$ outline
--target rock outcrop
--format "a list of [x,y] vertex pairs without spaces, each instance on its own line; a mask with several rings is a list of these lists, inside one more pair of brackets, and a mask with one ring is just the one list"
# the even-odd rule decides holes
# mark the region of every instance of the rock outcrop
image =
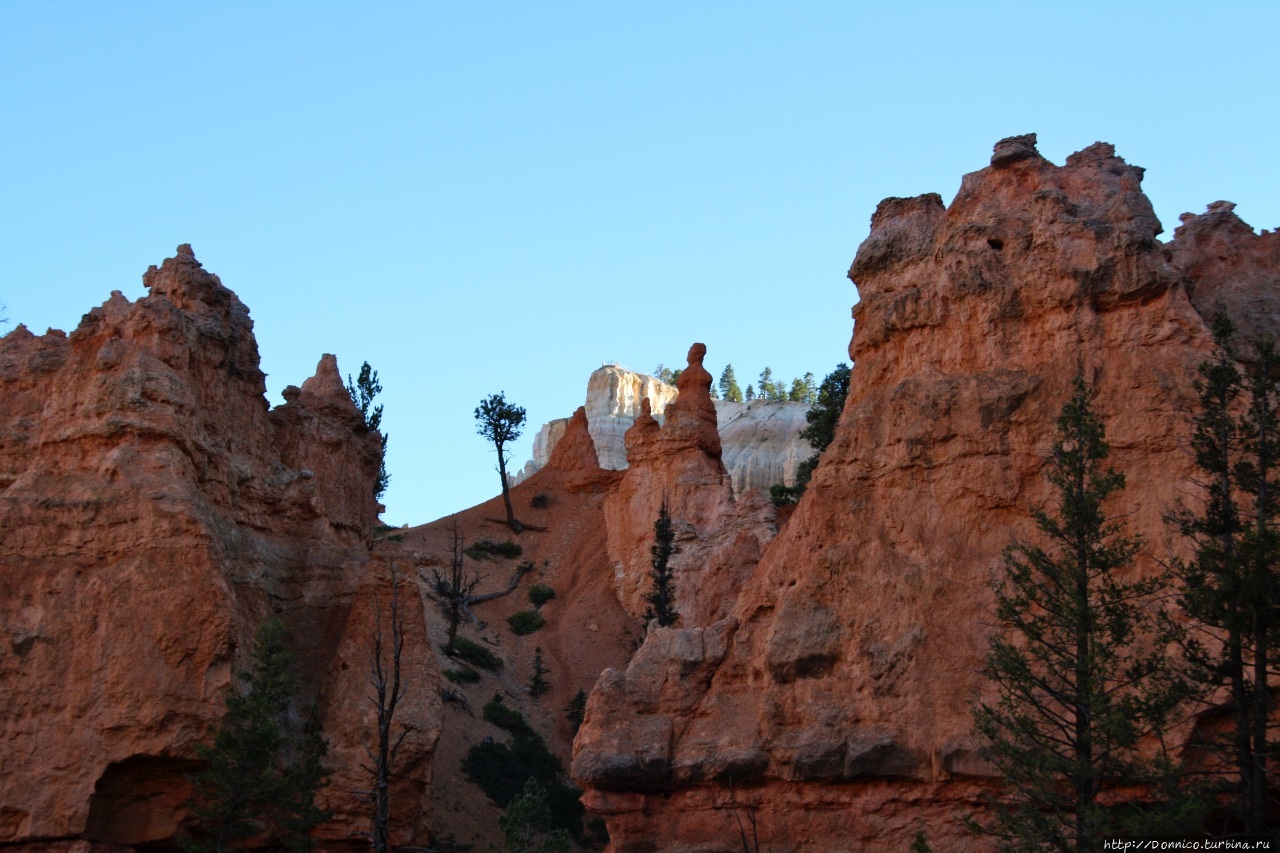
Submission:
[[[798,435],[807,425],[807,404],[758,399],[744,403],[714,400],[724,464],[735,495],[740,496],[753,488],[767,494],[770,487],[776,484],[794,485],[798,465],[812,454],[812,447]],[[661,425],[667,408],[676,397],[677,388],[648,375],[635,373],[615,365],[606,365],[593,372],[589,378],[585,406],[590,431],[602,468],[621,471],[629,465],[624,435],[640,415],[642,400],[649,399],[649,415]],[[513,484],[521,482],[546,465],[567,424],[567,419],[557,419],[544,424],[534,438],[533,457],[512,480]]]
[[[380,446],[345,392],[332,356],[324,356],[314,377],[285,393],[287,403],[269,412],[248,308],[184,247],[144,277],[150,295],[131,303],[116,291],[69,335],[56,331],[37,337],[20,325],[0,341],[0,621],[6,632],[0,647],[0,767],[0,844],[77,838],[127,845],[172,841],[182,815],[196,747],[224,714],[223,694],[243,667],[257,627],[273,613],[285,619],[298,658],[305,702],[319,695],[338,650],[363,644],[371,627],[351,611],[352,597],[369,568],[368,541],[379,510],[373,496]],[[433,708],[428,703],[414,712],[423,729],[413,760],[425,766],[431,745]],[[329,737],[340,742],[352,739],[349,717],[331,716]],[[333,825],[335,838],[353,828]]]
[[[1140,188],[1141,172],[1099,142],[1056,166],[1041,157],[1031,135],[997,143],[990,167],[967,176],[949,208],[935,195],[881,202],[849,273],[859,290],[850,394],[835,437],[794,515],[754,566],[736,575],[741,592],[726,611],[652,632],[625,672],[605,672],[592,695],[572,766],[590,808],[607,814],[615,853],[660,849],[736,850],[736,820],[750,816],[763,851],[906,850],[922,826],[933,849],[962,850],[977,846],[962,824],[992,780],[976,752],[967,700],[985,688],[977,674],[985,654],[992,602],[988,584],[1012,536],[1035,537],[1030,508],[1052,497],[1042,473],[1058,412],[1080,370],[1098,391],[1096,408],[1106,420],[1114,465],[1127,474],[1129,486],[1111,508],[1147,544],[1136,569],[1149,573],[1182,546],[1162,518],[1190,489],[1189,419],[1196,366],[1212,352],[1203,306],[1215,290],[1259,329],[1276,330],[1270,307],[1277,273],[1273,237],[1258,236],[1219,206],[1188,220],[1168,247],[1156,240],[1161,228]],[[666,481],[649,473],[629,488],[638,457],[656,458],[664,430],[640,418],[627,437],[633,466],[621,485],[639,505],[651,505],[665,488],[713,527],[726,491],[709,463]],[[639,530],[625,544],[638,563]]]

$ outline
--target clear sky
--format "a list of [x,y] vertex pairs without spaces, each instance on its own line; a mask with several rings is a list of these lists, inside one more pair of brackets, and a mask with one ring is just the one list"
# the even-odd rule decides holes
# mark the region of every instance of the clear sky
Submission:
[[1144,185],[1170,238],[1179,214],[1227,198],[1255,229],[1279,227],[1280,4],[1219,2],[813,3],[689,2],[82,2],[0,0],[0,299],[13,323],[70,330],[114,289],[142,297],[141,274],[184,243],[251,308],[273,405],[285,385],[302,383],[324,352],[336,353],[345,374],[369,360],[382,377],[391,479],[385,521],[421,524],[497,493],[494,454],[474,432],[473,408],[497,390],[527,409],[531,426],[513,454],[523,464],[538,426],[581,405],[589,372],[608,360],[639,370],[681,365],[691,342],[705,341],[712,373],[732,362],[743,387],[767,365],[787,379],[811,370],[820,378],[846,357],[856,290],[844,276],[880,199],[936,191],[949,203],[964,173],[984,167],[998,138],[1033,131],[1054,163],[1100,139],[1147,172]]

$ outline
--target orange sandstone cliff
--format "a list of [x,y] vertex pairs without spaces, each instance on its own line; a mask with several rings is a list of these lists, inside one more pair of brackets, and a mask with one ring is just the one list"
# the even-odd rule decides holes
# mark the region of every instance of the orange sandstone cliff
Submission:
[[[368,825],[360,763],[371,720],[366,688],[375,607],[387,607],[391,564],[399,570],[409,692],[397,723],[412,725],[396,784],[395,842],[498,844],[497,810],[460,772],[468,747],[504,735],[479,709],[495,694],[521,712],[570,766],[591,812],[607,818],[613,853],[739,851],[742,830],[766,851],[906,850],[922,829],[934,850],[978,849],[962,823],[994,784],[972,738],[968,708],[990,628],[990,581],[1012,536],[1034,536],[1029,508],[1051,497],[1042,475],[1058,412],[1079,370],[1097,387],[1115,463],[1130,483],[1113,508],[1147,544],[1135,571],[1148,572],[1182,546],[1161,518],[1192,491],[1187,441],[1195,366],[1212,351],[1205,318],[1221,303],[1247,336],[1280,327],[1280,234],[1255,233],[1222,201],[1184,220],[1168,244],[1140,186],[1142,173],[1099,142],[1056,166],[1040,156],[1030,135],[998,142],[990,166],[967,176],[949,208],[935,195],[882,201],[849,273],[858,288],[852,388],[836,435],[800,504],[785,522],[756,494],[735,497],[724,464],[702,344],[694,344],[663,424],[642,414],[626,434],[627,470],[602,469],[583,409],[570,419],[546,466],[511,491],[517,514],[527,524],[520,558],[467,563],[485,576],[478,593],[501,588],[519,560],[531,565],[522,588],[477,606],[461,633],[504,661],[473,684],[443,680],[445,625],[422,577],[447,557],[454,523],[469,541],[510,538],[498,498],[436,522],[374,536],[379,443],[349,400],[332,357],[269,410],[247,308],[184,247],[144,277],[151,294],[133,303],[116,293],[69,335],[16,329],[0,341],[0,844],[35,851],[96,843],[164,850],[179,834],[195,751],[223,715],[222,699],[264,618],[281,615],[300,658],[303,703],[319,699],[335,777],[322,799],[336,816],[317,836],[327,850],[357,844]],[[664,501],[674,521],[678,625],[643,632],[653,524]],[[505,617],[530,606],[526,586],[536,581],[554,588],[541,632],[517,637]],[[580,687],[592,691],[577,740],[562,710]],[[526,688],[538,649],[550,671],[551,693],[536,700]]]
[[[38,338],[20,326],[0,340],[0,622],[6,631],[0,643],[0,844],[81,838],[117,844],[172,843],[180,824],[194,752],[223,714],[222,695],[246,660],[255,630],[272,613],[284,618],[300,662],[304,701],[320,696],[329,738],[339,753],[359,742],[358,719],[329,709],[364,701],[364,679],[331,675],[338,663],[368,671],[361,657],[371,629],[367,606],[351,610],[356,591],[377,587],[383,574],[369,563],[368,544],[379,508],[372,497],[380,446],[349,399],[332,356],[323,357],[314,377],[285,391],[286,404],[269,411],[248,309],[184,247],[144,277],[150,295],[131,303],[116,291],[69,335],[54,331]],[[439,703],[431,668],[424,671],[434,688],[404,713],[418,727],[409,760],[424,763],[438,731]],[[337,820],[327,829],[341,839],[355,825]],[[345,816],[352,808],[339,793],[331,803]]]
[[[968,700],[983,688],[978,677],[991,621],[990,581],[1012,536],[1035,536],[1029,508],[1051,497],[1041,472],[1054,437],[1054,421],[1078,370],[1098,389],[1097,409],[1106,420],[1114,463],[1129,479],[1113,510],[1147,543],[1136,570],[1148,573],[1180,546],[1161,517],[1191,490],[1188,440],[1196,366],[1212,352],[1205,316],[1220,297],[1244,329],[1276,331],[1277,235],[1256,234],[1221,203],[1185,222],[1167,246],[1134,168],[1100,142],[1055,165],[1039,156],[1033,134],[997,143],[990,166],[967,176],[949,208],[935,195],[882,201],[849,273],[858,288],[851,391],[835,437],[794,515],[756,561],[745,558],[722,606],[702,605],[674,628],[653,630],[626,669],[605,672],[592,694],[572,765],[590,807],[607,815],[615,853],[741,850],[740,826],[767,851],[906,850],[921,829],[935,850],[980,849],[962,825],[992,781],[972,739]],[[661,489],[700,519],[724,503],[709,446],[703,472],[690,479],[687,459],[663,455],[636,491],[648,511]],[[661,446],[662,433],[641,418],[628,435],[628,446]],[[700,412],[706,389],[682,386],[677,405]],[[623,571],[634,571],[641,537],[634,533]]]

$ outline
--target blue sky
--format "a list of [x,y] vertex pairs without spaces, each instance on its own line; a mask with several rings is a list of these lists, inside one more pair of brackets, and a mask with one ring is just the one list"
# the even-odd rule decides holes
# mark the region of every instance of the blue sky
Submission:
[[824,374],[846,357],[856,291],[844,276],[880,199],[937,191],[949,202],[963,174],[984,167],[996,139],[1036,131],[1042,153],[1055,162],[1099,139],[1148,172],[1144,185],[1170,238],[1179,214],[1227,198],[1255,229],[1280,227],[1277,76],[1280,3],[803,3],[697,2],[323,3],[85,3],[2,0],[0,18],[0,297],[12,322],[68,330],[115,288],[137,299],[143,271],[185,242],[251,308],[273,405],[285,385],[302,383],[323,352],[335,352],[345,373],[370,360],[381,376],[390,442],[387,522],[420,524],[496,494],[495,456],[474,432],[472,409],[497,390],[528,410],[531,426],[513,454],[522,465],[538,425],[580,406],[589,372],[607,360],[641,370],[681,365],[690,342],[704,341],[713,373],[732,362],[743,385],[768,364],[777,375]]

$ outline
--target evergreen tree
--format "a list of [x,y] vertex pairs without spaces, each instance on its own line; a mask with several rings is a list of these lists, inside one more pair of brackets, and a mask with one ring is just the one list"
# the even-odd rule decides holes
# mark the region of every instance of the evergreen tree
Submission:
[[572,849],[572,835],[563,828],[553,829],[553,820],[546,791],[531,777],[526,783],[522,793],[509,804],[499,823],[508,853],[569,853]]
[[[804,380],[800,378],[795,378],[792,382],[790,390],[787,396],[788,402],[806,402],[807,389]],[[806,374],[811,377],[813,374]]]
[[1047,548],[1015,540],[1005,552],[1006,579],[995,584],[996,616],[1004,629],[992,637],[984,672],[995,687],[995,701],[974,704],[975,726],[986,742],[985,755],[1006,777],[1008,799],[996,807],[994,824],[982,828],[1001,839],[1005,849],[1101,851],[1104,836],[1123,830],[1104,795],[1111,790],[1152,781],[1152,767],[1140,760],[1135,751],[1142,736],[1161,731],[1168,714],[1185,695],[1171,674],[1147,609],[1163,582],[1161,577],[1126,583],[1117,576],[1139,550],[1139,540],[1125,537],[1102,509],[1108,498],[1124,487],[1124,475],[1102,465],[1109,452],[1103,424],[1092,409],[1093,393],[1079,376],[1072,397],[1062,410],[1047,477],[1057,492],[1054,508],[1033,513]]
[[756,393],[753,386],[750,383],[747,387],[745,394],[745,400],[750,401],[756,399]]
[[1268,789],[1273,787],[1267,765],[1280,756],[1269,728],[1280,647],[1280,532],[1275,525],[1280,488],[1280,426],[1277,413],[1277,382],[1280,378],[1280,359],[1270,338],[1255,341],[1256,356],[1242,378],[1231,343],[1234,326],[1220,307],[1211,323],[1219,351],[1215,359],[1200,365],[1200,403],[1193,440],[1197,466],[1206,473],[1207,500],[1200,516],[1184,513],[1175,517],[1182,532],[1194,541],[1194,558],[1177,566],[1182,583],[1180,604],[1198,622],[1205,637],[1192,635],[1186,644],[1193,677],[1208,689],[1228,688],[1231,722],[1227,742],[1207,744],[1224,759],[1235,781],[1233,809],[1244,832],[1257,835],[1267,829]]
[[[778,506],[797,502],[806,489],[819,462],[821,455],[834,439],[836,428],[847,398],[851,377],[851,367],[842,363],[826,376],[816,392],[814,404],[805,415],[809,425],[799,434],[813,447],[813,454],[798,466],[795,486],[789,487],[779,483],[771,487],[771,499]],[[812,375],[806,373],[806,381],[811,383]]]
[[740,403],[743,402],[743,393],[736,380],[736,377],[732,365],[728,364],[725,368],[720,377],[718,382],[718,386],[721,396],[727,401]]
[[389,435],[380,431],[383,405],[372,406],[373,399],[383,390],[376,371],[372,370],[370,365],[367,361],[363,363],[357,379],[353,381],[349,373],[347,387],[348,392],[363,418],[368,429],[380,433],[381,454],[379,475],[375,485],[375,500],[381,500],[389,485],[389,475],[386,468],[386,453]]
[[498,457],[498,465],[508,525],[513,532],[520,533],[524,529],[515,517],[510,497],[508,478],[506,471],[507,452],[506,445],[520,438],[526,417],[525,409],[508,403],[503,393],[497,393],[483,400],[474,412],[477,425],[477,433],[494,444]]
[[565,709],[565,718],[572,724],[575,735],[584,721],[585,717],[585,708],[588,697],[584,689],[580,689],[570,701]]
[[311,843],[307,833],[330,816],[314,806],[314,798],[327,776],[322,763],[327,750],[315,709],[300,733],[290,727],[288,717],[296,686],[291,671],[293,657],[285,643],[285,627],[279,619],[272,619],[263,624],[257,633],[252,654],[252,669],[237,674],[243,690],[230,689],[225,699],[226,715],[215,733],[212,746],[197,746],[197,754],[204,766],[190,777],[193,787],[192,810],[204,837],[187,841],[190,850],[221,851],[241,848],[247,840],[260,835],[272,835],[292,850],[310,850]]
[[533,663],[533,673],[529,687],[530,694],[534,699],[538,699],[550,689],[550,685],[545,676],[551,672],[544,664],[542,649],[537,646]]
[[661,504],[659,516],[654,525],[655,541],[651,547],[652,577],[654,584],[653,590],[644,597],[649,606],[645,613],[645,620],[656,620],[659,626],[666,627],[674,625],[679,618],[675,610],[675,588],[673,574],[669,561],[674,549],[674,530],[665,499]]
[[778,399],[778,394],[775,382],[772,377],[772,369],[766,366],[759,376],[758,381],[758,394],[761,399],[771,400]]

